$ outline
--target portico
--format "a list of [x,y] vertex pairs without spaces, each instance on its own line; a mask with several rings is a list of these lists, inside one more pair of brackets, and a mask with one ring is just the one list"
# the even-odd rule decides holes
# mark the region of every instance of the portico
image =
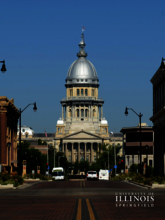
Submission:
[[62,150],[65,154],[69,162],[74,162],[78,161],[79,162],[83,160],[90,162],[90,163],[95,162],[96,159],[98,155],[97,156],[97,152],[100,150],[99,145],[101,145],[103,141],[103,139],[98,136],[82,130],[82,131],[71,134],[64,137],[61,144],[62,146]]

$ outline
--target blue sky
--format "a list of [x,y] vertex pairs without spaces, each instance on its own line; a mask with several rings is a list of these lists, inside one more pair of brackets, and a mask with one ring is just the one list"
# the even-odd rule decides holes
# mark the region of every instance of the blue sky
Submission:
[[25,1],[17,0],[7,0],[0,3],[0,60],[5,59],[6,63],[7,73],[0,73],[0,95],[9,97],[9,99],[14,98],[14,102],[17,108],[23,108],[28,104],[36,101],[38,110],[34,113],[31,105],[22,114],[22,125],[31,126],[35,132],[44,132],[44,128],[49,132],[55,132],[57,121],[61,115],[61,107],[60,100],[66,96],[65,81],[69,67],[73,61],[77,59],[78,45],[81,35],[81,25],[85,26],[85,37],[87,57],[94,65],[97,71],[100,83],[99,92],[99,96],[105,100],[104,109],[104,115],[109,124],[109,131],[114,131],[119,132],[122,127],[136,126],[140,120],[131,110],[127,117],[124,115],[125,107],[133,108],[137,113],[141,112],[143,114],[142,121],[152,126],[152,122],[148,119],[152,116],[152,85],[150,80],[158,68],[161,62],[161,58],[165,55],[165,36],[164,32],[165,10],[165,0],[159,0],[142,1],[122,0],[115,1],[109,0],[101,0],[68,1],[32,0]]

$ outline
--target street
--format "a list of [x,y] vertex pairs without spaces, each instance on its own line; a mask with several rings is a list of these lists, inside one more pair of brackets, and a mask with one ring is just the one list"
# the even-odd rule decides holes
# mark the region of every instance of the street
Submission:
[[[18,219],[55,219],[64,220],[70,219],[74,220],[93,219],[99,220],[112,219],[164,219],[165,213],[165,189],[150,189],[144,188],[122,181],[68,181],[62,182],[58,181],[50,182],[38,182],[40,181],[28,183],[21,187],[16,189],[6,189],[0,190],[0,219]],[[127,202],[116,202],[116,195],[130,194],[133,195],[144,195],[148,196],[152,194],[154,196],[153,207],[151,207],[151,202],[146,201],[134,203]],[[136,205],[131,207],[130,204]],[[123,203],[126,205],[123,207]]]

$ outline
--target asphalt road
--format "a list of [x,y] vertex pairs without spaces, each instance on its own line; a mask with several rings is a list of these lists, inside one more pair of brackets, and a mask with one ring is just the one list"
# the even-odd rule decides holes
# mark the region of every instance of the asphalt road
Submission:
[[17,189],[0,189],[0,219],[6,220],[8,219],[12,220],[19,219],[23,220],[30,219],[56,219],[63,220],[61,219],[82,220],[86,220],[93,219],[91,220],[122,219],[140,220],[147,219],[154,219],[165,220],[165,189],[149,189],[140,187],[126,182],[118,181],[70,181],[60,182],[56,181],[54,182],[42,182],[28,183]]

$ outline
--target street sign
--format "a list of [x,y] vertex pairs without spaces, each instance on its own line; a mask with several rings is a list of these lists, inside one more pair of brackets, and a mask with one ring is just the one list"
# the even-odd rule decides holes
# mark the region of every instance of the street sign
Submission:
[[48,168],[49,169],[50,169],[49,165]]
[[35,170],[32,170],[32,174],[35,174]]
[[110,170],[107,171],[110,173]]
[[114,165],[114,168],[117,168],[117,165]]
[[112,171],[112,169],[109,170]]

